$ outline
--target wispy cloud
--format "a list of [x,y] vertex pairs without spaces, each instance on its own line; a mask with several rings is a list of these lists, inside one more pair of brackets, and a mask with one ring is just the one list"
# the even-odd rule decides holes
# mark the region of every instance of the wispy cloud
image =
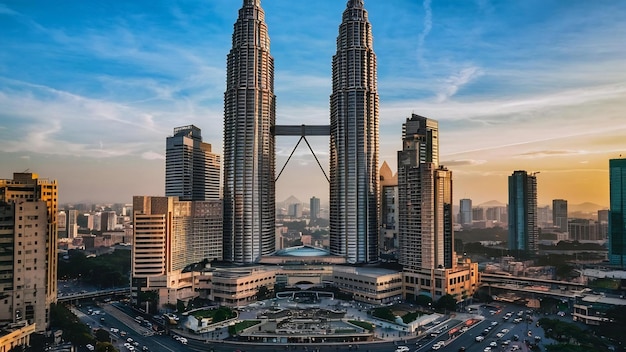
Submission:
[[431,4],[431,0],[423,0],[424,15],[423,28],[418,38],[417,59],[419,64],[423,67],[428,67],[427,63],[424,58],[425,50],[425,41],[432,28],[433,24],[433,16]]
[[449,167],[464,166],[470,166],[481,165],[487,163],[487,162],[488,161],[484,160],[464,159],[461,159],[457,160],[452,160],[442,161],[441,164]]
[[574,155],[578,155],[589,154],[585,151],[563,150],[541,150],[539,151],[533,151],[519,154],[516,156],[523,158],[527,158],[531,159],[551,157],[560,157]]
[[444,84],[437,95],[437,102],[442,103],[446,101],[457,93],[460,88],[474,80],[482,75],[482,70],[478,67],[472,66],[464,68],[459,72],[449,77],[445,80]]

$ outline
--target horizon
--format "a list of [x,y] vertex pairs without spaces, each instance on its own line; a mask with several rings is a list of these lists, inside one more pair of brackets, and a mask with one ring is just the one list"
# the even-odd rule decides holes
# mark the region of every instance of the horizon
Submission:
[[[454,5],[436,1],[395,0],[394,6],[365,0],[372,28],[377,59],[380,102],[380,166],[385,160],[396,173],[396,152],[401,149],[401,124],[414,113],[439,121],[441,163],[453,171],[454,204],[467,197],[477,204],[508,199],[507,177],[517,170],[537,172],[538,204],[551,204],[551,199],[566,199],[571,204],[591,203],[608,207],[608,160],[625,154],[623,138],[626,133],[626,87],[625,4],[612,2],[591,3],[579,0],[566,3],[532,0],[521,3],[483,0]],[[165,140],[176,127],[192,124],[202,129],[204,142],[211,143],[214,151],[222,155],[223,99],[227,53],[230,49],[232,28],[242,1],[216,0],[206,3],[195,1],[160,4],[142,2],[124,3],[67,1],[62,9],[51,2],[0,2],[0,28],[5,34],[5,50],[0,56],[0,154],[4,172],[0,178],[12,178],[12,173],[27,170],[59,182],[59,203],[129,203],[134,195],[163,195]],[[263,2],[276,69],[277,124],[326,124],[329,119],[330,71],[345,2],[322,0],[314,4],[277,0]],[[277,184],[276,199],[317,197],[328,203],[328,185],[309,150],[300,145]],[[282,136],[276,140],[276,175],[280,170],[298,139]],[[324,168],[328,171],[328,143],[317,138],[309,139]]]

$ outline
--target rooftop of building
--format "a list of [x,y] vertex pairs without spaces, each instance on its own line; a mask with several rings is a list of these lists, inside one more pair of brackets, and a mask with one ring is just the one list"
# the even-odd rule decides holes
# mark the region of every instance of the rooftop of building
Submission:
[[400,272],[393,270],[377,267],[372,267],[368,266],[364,267],[340,266],[335,266],[334,269],[337,272],[342,272],[361,276],[368,277],[377,278],[381,276],[397,274]]
[[303,257],[316,257],[329,256],[331,255],[329,251],[325,249],[311,246],[304,245],[302,246],[290,247],[276,251],[272,256],[282,256]]

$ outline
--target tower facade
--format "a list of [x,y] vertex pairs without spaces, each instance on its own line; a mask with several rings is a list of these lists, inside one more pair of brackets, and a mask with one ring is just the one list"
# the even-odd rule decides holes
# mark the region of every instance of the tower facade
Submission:
[[57,182],[39,178],[37,174],[27,173],[15,173],[12,180],[0,180],[0,260],[3,264],[3,273],[0,279],[0,290],[4,293],[4,297],[0,302],[0,320],[12,322],[28,321],[29,324],[35,323],[36,331],[43,332],[50,326],[49,314],[50,304],[57,302]]
[[274,65],[270,50],[270,41],[260,0],[244,0],[235,24],[232,39],[232,48],[227,58],[227,85],[225,95],[224,118],[224,185],[223,189],[224,223],[224,259],[236,263],[244,264],[258,261],[262,255],[267,255],[275,251],[275,142],[271,131],[275,124]]
[[379,111],[379,100],[377,92],[377,70],[376,57],[374,52],[371,26],[363,0],[350,0],[344,13],[337,40],[337,53],[333,56],[332,69],[332,93],[330,99],[330,249],[332,254],[345,257],[348,263],[364,263],[378,261],[378,200],[379,182],[378,165],[379,131],[378,119]]
[[559,228],[561,232],[568,232],[568,205],[567,200],[559,199],[554,199],[552,203],[552,208],[553,216],[552,218],[553,222],[553,226]]
[[508,246],[510,250],[533,252],[538,250],[537,204],[537,187],[536,176],[525,171],[515,171],[508,179],[509,187],[508,220]]
[[397,174],[394,175],[386,161],[384,161],[379,171],[380,177],[380,219],[381,231],[379,243],[382,253],[392,249],[398,248],[398,198],[398,179]]
[[617,265],[623,268],[626,264],[626,159],[610,159],[609,164],[610,192],[609,233],[608,237],[609,241],[609,260],[612,265]]
[[177,196],[181,200],[220,200],[220,171],[221,165],[220,156],[212,152],[211,144],[202,142],[201,131],[198,127],[192,125],[174,128],[174,134],[166,139],[166,161],[165,196]]
[[462,225],[471,225],[472,223],[473,218],[472,207],[472,200],[470,199],[461,199],[460,202],[460,214],[459,223]]
[[452,172],[438,165],[438,122],[415,114],[403,126],[403,150],[398,152],[398,176],[399,262],[406,270],[437,269],[452,268],[454,264],[452,193]]
[[318,219],[320,215],[320,209],[321,211],[320,203],[320,199],[316,197],[311,197],[310,200],[310,219]]
[[183,270],[186,266],[206,260],[222,259],[222,205],[219,200],[201,201],[181,201],[176,197],[133,196],[133,247],[131,261],[132,282],[131,293],[136,305],[142,303],[140,292],[157,291],[159,304],[176,303],[176,299],[187,299],[194,296],[192,281]]

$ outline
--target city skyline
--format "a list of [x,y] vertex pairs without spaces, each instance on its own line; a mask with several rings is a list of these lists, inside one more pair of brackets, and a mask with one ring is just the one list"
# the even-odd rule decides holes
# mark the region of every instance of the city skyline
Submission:
[[[366,0],[379,67],[380,121],[380,164],[386,161],[395,173],[397,151],[401,149],[401,124],[412,112],[440,121],[440,161],[455,174],[455,199],[471,198],[476,205],[494,199],[506,203],[508,175],[515,170],[541,171],[537,176],[538,204],[549,204],[552,199],[567,199],[572,205],[587,201],[608,206],[608,160],[624,153],[623,146],[626,82],[624,38],[626,5],[613,2],[501,2],[479,1],[453,6],[434,1],[397,1],[393,6]],[[201,128],[216,153],[222,154],[223,97],[226,75],[225,61],[240,1],[215,0],[208,4],[197,2],[164,4],[88,2],[69,1],[62,10],[44,2],[33,4],[0,1],[0,25],[6,49],[0,58],[0,157],[6,174],[28,170],[59,181],[60,202],[96,201],[127,202],[136,194],[163,195],[165,140],[173,127],[193,124]],[[346,2],[320,1],[314,6],[286,1],[263,2],[276,66],[277,124],[326,123],[329,119],[330,72],[338,25]],[[301,146],[276,187],[278,201],[292,195],[305,200],[313,196],[328,200],[328,185],[310,153]],[[296,142],[288,137],[277,138],[277,167],[281,167]],[[317,137],[310,141],[323,166],[328,168],[328,140]],[[135,174],[150,175],[134,183]],[[67,11],[78,14],[70,18],[61,15]]]

